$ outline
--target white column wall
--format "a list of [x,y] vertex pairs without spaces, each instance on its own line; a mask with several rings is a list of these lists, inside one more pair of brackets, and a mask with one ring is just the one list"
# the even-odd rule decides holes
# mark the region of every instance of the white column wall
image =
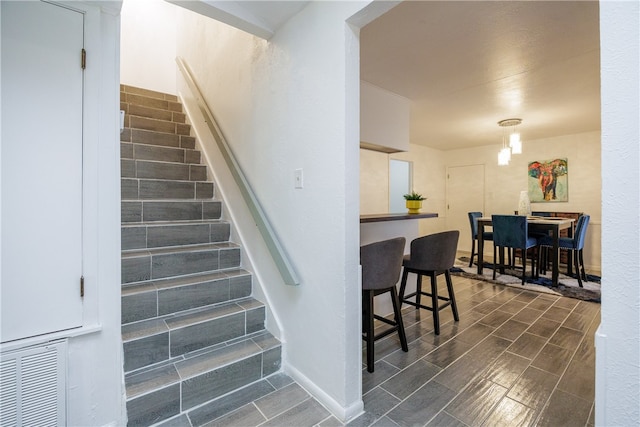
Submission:
[[[288,22],[268,42],[184,10],[179,13],[178,36],[178,55],[186,60],[217,120],[289,255],[302,283],[296,287],[286,286],[278,276],[265,279],[261,285],[282,325],[286,353],[283,362],[286,371],[312,392],[340,418],[348,418],[361,411],[361,382],[358,187],[359,47],[357,34],[344,21],[367,3],[356,2],[312,2]],[[304,171],[304,189],[294,189],[294,170],[300,168]]]
[[96,215],[97,229],[89,231],[91,244],[89,248],[85,248],[97,262],[88,267],[96,271],[94,283],[85,282],[85,305],[88,298],[93,306],[91,310],[93,315],[84,322],[98,323],[100,331],[91,334],[69,338],[68,351],[68,373],[67,384],[68,412],[67,425],[72,426],[88,426],[125,425],[126,419],[121,333],[120,286],[121,282],[120,233],[120,158],[119,131],[119,74],[120,0],[103,3],[101,10],[94,1],[83,3],[81,7],[87,11],[85,25],[85,47],[87,51],[87,66],[85,77],[85,146],[93,147],[84,154],[96,155],[98,164],[97,170],[89,172],[85,183],[95,195],[95,205],[90,208],[90,215]]
[[602,163],[603,231],[602,236],[603,270],[601,324],[596,337],[596,394],[595,423],[599,426],[640,426],[640,285],[640,131],[639,127],[640,107],[639,65],[640,59],[640,2],[600,1],[602,124]]

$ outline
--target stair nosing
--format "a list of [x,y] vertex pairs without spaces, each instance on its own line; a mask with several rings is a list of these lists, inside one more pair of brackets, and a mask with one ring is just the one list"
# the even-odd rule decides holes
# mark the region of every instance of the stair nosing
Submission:
[[[195,183],[206,183],[214,185],[215,183],[212,181],[199,181],[185,180],[169,179],[147,178],[122,177],[121,176],[121,180],[125,180],[150,181],[154,181],[167,182],[167,181],[174,182]],[[144,200],[152,200],[150,199],[141,199]],[[177,200],[183,200],[181,199],[174,199]],[[166,200],[164,199],[159,199],[162,200]]]
[[[171,120],[167,120],[150,117],[137,114],[126,113],[126,116],[131,117],[135,117],[162,122],[175,124],[179,124],[191,126],[189,123],[183,122],[178,122]],[[138,106],[146,108],[154,108],[138,104],[134,104],[124,101],[127,103]],[[149,129],[133,127],[131,125],[127,128],[136,129],[149,130]],[[155,109],[158,111],[165,111],[172,112],[174,111],[163,109]],[[184,114],[184,113],[175,112],[175,113]]]
[[[191,166],[197,166],[206,167],[206,165],[199,163],[189,163],[169,161],[162,160],[146,159],[123,158],[121,160],[137,162],[155,163],[168,164],[182,165]],[[156,146],[156,147],[167,148],[175,148],[173,147]],[[186,150],[188,149],[178,148],[176,149],[182,150]]]
[[231,224],[228,220],[224,219],[194,219],[190,220],[184,219],[185,220],[173,221],[153,221],[134,223],[123,223],[120,228],[147,227],[164,227],[188,225],[216,224]]
[[133,295],[141,293],[170,289],[187,286],[191,286],[223,279],[229,279],[251,275],[251,273],[243,269],[237,269],[239,274],[233,274],[228,270],[220,270],[211,272],[199,273],[188,275],[178,276],[165,279],[154,279],[146,281],[122,284],[121,287],[124,291],[130,288],[147,286],[151,289],[132,292],[126,295]]
[[[161,112],[170,113],[173,119],[173,114],[180,114],[185,116],[185,120],[184,122],[172,120],[169,122],[184,124],[190,124],[186,122],[186,113],[184,112],[173,111],[168,109],[154,107],[129,101],[121,101],[120,104],[125,104],[129,107],[132,106],[152,110],[151,115],[155,112]],[[126,111],[124,115],[131,117],[135,117],[154,118],[156,117],[151,117],[146,115],[136,114]],[[153,99],[159,99],[157,98],[150,98]],[[162,118],[157,120],[163,120]],[[164,101],[169,101],[167,100],[161,100]]]
[[121,250],[122,258],[133,258],[152,255],[159,255],[175,253],[190,252],[201,252],[213,250],[217,250],[240,249],[240,245],[232,242],[217,242],[213,243],[204,243],[188,245],[181,245],[164,247]]
[[[242,361],[261,353],[265,351],[250,338],[245,339],[217,349],[215,349],[190,357],[185,357],[182,361],[177,361],[174,365],[182,381],[190,379],[238,362]],[[187,373],[186,365],[193,364],[198,364],[197,359],[202,359],[203,361],[215,359],[221,354],[213,354],[216,353],[220,353],[233,351],[234,347],[238,347],[241,346],[253,347],[248,349],[246,353],[244,351],[238,358],[231,360],[226,360],[222,363],[218,363],[212,366],[203,367],[196,373]]]
[[[144,88],[136,86],[124,84],[120,83],[119,94],[129,94],[143,97],[153,99],[163,100],[171,102],[175,102],[180,103],[180,99],[177,95],[165,92],[149,89]],[[140,90],[150,92],[164,96],[176,97],[176,100],[170,100],[162,98],[158,98],[134,92],[127,92],[126,88],[130,88],[136,90]],[[121,89],[125,88],[125,90]]]
[[[217,304],[185,310],[177,313],[173,313],[148,319],[145,319],[121,325],[121,334],[130,333],[130,331],[122,331],[122,329],[132,329],[136,330],[136,327],[143,327],[145,323],[152,324],[156,323],[161,324],[162,328],[150,333],[142,333],[132,338],[128,338],[122,337],[122,342],[127,343],[165,333],[208,322],[214,319],[219,319],[237,314],[264,307],[264,304],[259,302],[260,306],[247,309],[240,305],[238,301],[255,298],[251,297],[245,297],[240,299],[228,301]],[[173,326],[167,322],[171,320],[175,320]],[[190,315],[199,320],[187,319]],[[199,314],[204,316],[200,319]],[[144,328],[138,330],[141,332]]]
[[[185,136],[188,137],[193,137],[193,135],[185,135],[179,134],[175,132],[165,132],[151,129],[147,129],[136,127],[132,127],[128,126],[122,129],[127,130],[127,129],[134,130],[156,133],[166,135],[176,135],[179,137]],[[131,144],[150,145],[163,147],[165,146],[158,145],[141,143],[137,142],[125,141],[120,141],[120,143]],[[179,147],[169,147],[172,148],[181,148]]]

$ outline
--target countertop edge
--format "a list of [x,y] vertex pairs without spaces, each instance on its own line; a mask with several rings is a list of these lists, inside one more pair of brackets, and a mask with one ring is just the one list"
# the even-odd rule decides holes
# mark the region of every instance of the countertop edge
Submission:
[[360,215],[360,223],[384,222],[387,221],[410,220],[428,218],[432,218],[439,217],[437,213],[424,212],[426,213],[413,214],[403,213],[372,214]]

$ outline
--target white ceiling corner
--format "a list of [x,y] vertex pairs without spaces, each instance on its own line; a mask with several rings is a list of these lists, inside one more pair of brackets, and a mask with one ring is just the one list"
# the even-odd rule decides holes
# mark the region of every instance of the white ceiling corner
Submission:
[[269,39],[288,20],[305,7],[308,1],[255,1],[205,0],[165,0],[171,3],[227,24],[264,39]]

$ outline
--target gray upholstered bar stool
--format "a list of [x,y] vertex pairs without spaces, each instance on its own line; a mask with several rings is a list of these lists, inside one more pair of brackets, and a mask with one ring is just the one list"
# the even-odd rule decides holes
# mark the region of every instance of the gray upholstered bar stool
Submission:
[[[459,236],[459,231],[453,230],[429,235],[415,239],[411,243],[411,253],[404,257],[403,264],[404,268],[400,290],[400,296],[401,304],[404,303],[428,310],[433,312],[434,331],[437,336],[440,332],[439,311],[451,305],[455,322],[459,319],[450,273],[450,269],[454,266]],[[445,275],[449,298],[438,295],[437,282],[437,275]],[[416,292],[406,295],[405,292],[408,273],[413,273],[417,275]],[[431,293],[422,290],[422,275],[430,276],[431,282]],[[427,306],[421,303],[421,295],[431,297],[431,306]],[[411,297],[415,297],[415,301],[409,301]],[[444,305],[439,303],[445,301]]]
[[[363,338],[366,342],[367,368],[368,372],[374,372],[374,341],[397,331],[403,351],[407,352],[408,348],[400,308],[400,303],[396,289],[396,284],[400,275],[406,239],[403,237],[377,242],[360,247],[360,261],[362,268],[362,318]],[[387,318],[374,314],[374,296],[390,292],[394,313],[394,321]],[[392,326],[377,334],[374,333],[374,318]]]

